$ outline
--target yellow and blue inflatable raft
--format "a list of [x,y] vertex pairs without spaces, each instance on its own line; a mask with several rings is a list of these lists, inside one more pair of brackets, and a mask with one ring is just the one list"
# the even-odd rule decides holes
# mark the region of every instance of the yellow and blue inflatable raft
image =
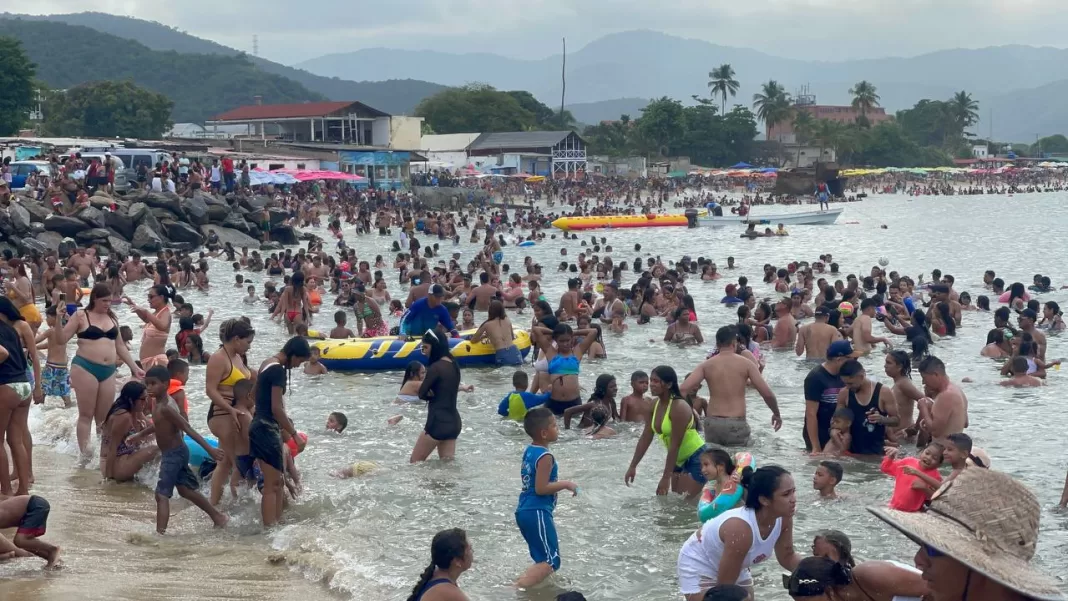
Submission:
[[[428,358],[421,352],[421,339],[401,340],[394,336],[371,338],[330,339],[312,343],[314,347],[319,349],[322,363],[330,371],[377,371],[404,370],[411,361],[416,360],[426,364]],[[491,344],[473,341],[468,338],[476,332],[471,330],[462,333],[460,338],[450,338],[450,348],[452,356],[461,368],[474,367],[495,367],[495,350]],[[516,330],[514,342],[524,358],[529,354],[531,347],[529,332]]]

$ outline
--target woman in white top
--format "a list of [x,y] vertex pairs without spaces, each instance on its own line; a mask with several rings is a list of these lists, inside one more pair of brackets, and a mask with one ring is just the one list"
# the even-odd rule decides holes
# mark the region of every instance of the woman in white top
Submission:
[[784,569],[793,572],[801,559],[794,549],[793,541],[792,518],[796,507],[795,486],[792,476],[783,468],[773,465],[762,467],[744,478],[742,483],[746,490],[746,501],[743,507],[727,511],[706,523],[684,543],[679,555],[677,574],[681,591],[687,601],[701,601],[706,591],[719,584],[737,584],[748,589],[752,597],[753,582],[749,567],[764,561],[773,554]]
[[889,561],[871,561],[862,563],[854,568],[827,557],[810,557],[801,561],[795,571],[788,577],[784,577],[784,585],[794,601],[918,601],[929,591],[919,570],[900,563]]

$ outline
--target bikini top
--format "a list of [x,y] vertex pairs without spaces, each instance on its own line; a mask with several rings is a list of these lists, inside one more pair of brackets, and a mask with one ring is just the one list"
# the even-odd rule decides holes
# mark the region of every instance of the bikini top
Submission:
[[82,331],[76,333],[77,339],[92,340],[98,340],[103,338],[107,338],[111,340],[117,340],[119,333],[118,323],[113,321],[114,324],[112,328],[106,331],[92,324],[89,320],[89,314],[87,310],[84,310],[86,315],[86,321],[89,325]]
[[558,354],[548,361],[548,373],[551,375],[579,375],[580,371],[580,363],[578,358],[573,355],[562,356]]
[[221,386],[234,386],[239,381],[248,379],[249,375],[243,372],[234,365],[231,357],[229,357],[229,352],[227,354],[231,361],[231,369],[229,373],[219,384]]

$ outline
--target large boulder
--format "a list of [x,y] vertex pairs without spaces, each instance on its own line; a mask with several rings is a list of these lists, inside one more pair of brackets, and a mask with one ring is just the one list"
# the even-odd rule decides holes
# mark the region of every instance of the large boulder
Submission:
[[52,214],[44,222],[46,230],[60,234],[66,237],[72,237],[80,231],[89,227],[85,222],[78,218]]
[[195,195],[182,201],[182,206],[185,212],[187,218],[193,225],[202,225],[208,222],[208,205],[199,197]]
[[84,208],[73,215],[86,223],[91,227],[96,228],[100,228],[105,227],[104,211],[91,206]]
[[150,213],[155,216],[159,220],[183,220],[185,219],[184,215],[174,215],[168,210],[161,208],[154,208],[150,208]]
[[211,223],[223,223],[232,213],[232,212],[229,206],[216,204],[207,205],[207,221]]
[[174,242],[184,242],[199,245],[203,242],[204,237],[196,227],[184,222],[170,221],[164,221],[163,225],[167,238]]
[[136,202],[131,205],[127,214],[133,221],[136,225],[140,225],[142,219],[151,212],[147,204]]
[[142,224],[137,227],[131,240],[131,246],[136,249],[151,252],[155,252],[161,250],[163,245],[163,241],[159,234],[145,224]]
[[278,226],[272,228],[270,232],[270,239],[287,246],[299,244],[299,239],[298,232],[291,226]]
[[115,254],[125,257],[130,255],[131,249],[131,244],[124,239],[114,236],[109,236],[107,239],[108,244]]
[[273,201],[269,196],[255,195],[257,196],[247,197],[242,200],[242,204],[246,205],[247,208],[252,211],[262,211],[262,209],[274,203]]
[[247,235],[251,235],[253,230],[248,221],[242,216],[232,212],[221,224],[223,227],[235,229]]
[[277,208],[271,208],[267,211],[269,212],[270,224],[272,228],[279,226],[288,220],[290,216],[289,212],[283,209]]
[[58,251],[61,244],[64,238],[61,234],[49,231],[44,232],[35,235],[35,239],[54,251]]
[[151,207],[156,208],[165,209],[171,212],[177,217],[183,216],[181,200],[176,194],[168,192],[151,192],[144,196],[143,202]]
[[37,254],[43,256],[55,251],[56,247],[50,246],[39,240],[33,237],[26,237],[24,238],[18,238],[14,240],[21,254]]
[[22,237],[30,231],[31,219],[30,213],[19,203],[10,203],[9,211],[12,224],[16,232]]
[[106,227],[112,229],[123,238],[127,240],[131,239],[136,228],[134,220],[127,215],[120,212],[109,212],[104,213]]
[[196,249],[198,245],[190,242],[170,242],[166,244],[166,248],[177,251],[192,251]]
[[283,245],[279,242],[271,240],[273,241],[268,241],[260,243],[260,251],[267,251],[265,252],[278,251],[283,250]]
[[43,223],[47,217],[54,212],[36,200],[27,198],[22,200],[20,206],[29,214],[31,222],[39,223]]
[[200,228],[205,237],[212,231],[216,233],[219,239],[220,244],[224,245],[228,242],[236,249],[240,249],[244,247],[255,249],[259,247],[259,241],[243,232],[235,229],[213,225],[204,225]]
[[110,236],[110,231],[104,228],[90,228],[80,231],[75,237],[77,241],[86,243],[94,241],[105,240]]

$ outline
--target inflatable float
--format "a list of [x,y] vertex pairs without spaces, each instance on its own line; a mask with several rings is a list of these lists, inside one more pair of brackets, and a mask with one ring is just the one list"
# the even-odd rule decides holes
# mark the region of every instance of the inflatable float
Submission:
[[[333,339],[312,343],[320,352],[320,360],[327,369],[333,371],[371,371],[404,370],[411,361],[415,360],[426,363],[427,359],[421,351],[421,342],[419,338],[402,340],[395,336],[373,338]],[[469,330],[461,333],[461,337],[449,339],[451,354],[461,368],[484,366],[495,367],[495,351],[492,345],[469,340],[476,330]],[[516,330],[514,342],[524,358],[529,354],[531,347],[529,332]]]
[[516,246],[521,247],[532,247],[536,245],[536,242],[532,240],[526,240],[521,242]]
[[[204,462],[212,459],[200,445],[187,435],[184,435],[184,441],[190,456],[189,463],[192,467],[197,468]],[[218,448],[218,442],[216,438],[208,436],[203,436],[204,440],[213,448]]]
[[686,226],[689,222],[684,214],[664,214],[660,215],[648,214],[646,215],[616,215],[581,217],[561,217],[552,222],[552,226],[564,231],[611,228],[637,228],[675,226]]

